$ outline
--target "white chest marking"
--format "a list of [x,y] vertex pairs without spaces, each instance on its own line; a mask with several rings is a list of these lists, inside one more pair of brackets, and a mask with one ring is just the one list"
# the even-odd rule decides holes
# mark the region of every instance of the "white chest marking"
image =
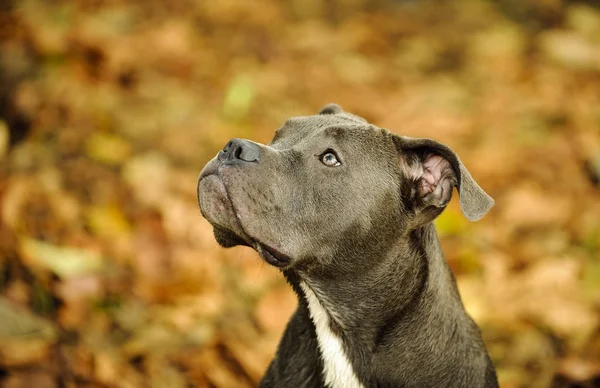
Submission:
[[321,303],[311,288],[307,286],[304,282],[300,282],[300,286],[304,292],[307,299],[310,316],[315,326],[318,344],[323,362],[323,376],[325,381],[325,385],[330,388],[364,388],[356,376],[342,345],[342,340],[331,331],[329,316]]

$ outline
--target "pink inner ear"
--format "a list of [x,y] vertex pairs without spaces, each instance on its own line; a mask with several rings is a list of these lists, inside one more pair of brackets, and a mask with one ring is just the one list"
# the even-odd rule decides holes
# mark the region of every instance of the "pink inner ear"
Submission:
[[427,154],[423,163],[423,172],[421,176],[421,195],[424,196],[435,191],[442,179],[449,177],[453,174],[450,163],[444,158],[438,155],[432,154]]

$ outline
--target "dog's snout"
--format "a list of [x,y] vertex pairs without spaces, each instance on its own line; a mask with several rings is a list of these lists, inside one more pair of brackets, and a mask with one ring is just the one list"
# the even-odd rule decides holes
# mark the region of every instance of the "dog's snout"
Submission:
[[225,163],[248,162],[258,163],[260,158],[260,147],[255,143],[247,140],[235,138],[228,142],[224,148],[219,154],[219,159]]

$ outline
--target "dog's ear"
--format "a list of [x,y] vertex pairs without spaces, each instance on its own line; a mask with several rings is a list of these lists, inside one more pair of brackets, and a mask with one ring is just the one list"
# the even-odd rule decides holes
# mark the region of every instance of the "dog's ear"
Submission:
[[459,158],[450,148],[432,139],[414,138],[394,135],[394,141],[398,150],[405,158],[410,178],[415,183],[414,192],[415,199],[424,207],[434,206],[438,208],[444,208],[451,199],[452,189],[456,185],[459,194],[461,210],[468,220],[477,221],[493,206],[494,201],[474,180]]
[[339,115],[338,118],[349,119],[355,121],[361,124],[368,124],[367,120],[361,117],[351,113],[344,111],[338,104],[330,103],[323,107],[319,113],[319,115]]
[[325,105],[320,111],[319,114],[324,115],[336,114],[343,113],[343,110],[339,105],[332,103]]

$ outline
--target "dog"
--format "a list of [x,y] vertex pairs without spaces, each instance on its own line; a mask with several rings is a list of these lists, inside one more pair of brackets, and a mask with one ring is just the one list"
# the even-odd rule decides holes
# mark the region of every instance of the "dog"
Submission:
[[269,145],[234,138],[203,169],[198,179],[197,194],[202,215],[212,224],[216,241],[223,247],[245,245],[255,249],[264,261],[280,270],[297,295],[299,303],[286,328],[275,356],[259,385],[263,388],[327,387],[331,388],[440,387],[498,387],[496,373],[477,326],[465,311],[452,273],[444,258],[433,221],[449,203],[454,186],[458,191],[462,213],[471,221],[479,220],[495,203],[477,184],[458,157],[450,148],[433,140],[396,135],[342,110],[338,105],[328,104],[316,115],[291,118],[278,130]]

